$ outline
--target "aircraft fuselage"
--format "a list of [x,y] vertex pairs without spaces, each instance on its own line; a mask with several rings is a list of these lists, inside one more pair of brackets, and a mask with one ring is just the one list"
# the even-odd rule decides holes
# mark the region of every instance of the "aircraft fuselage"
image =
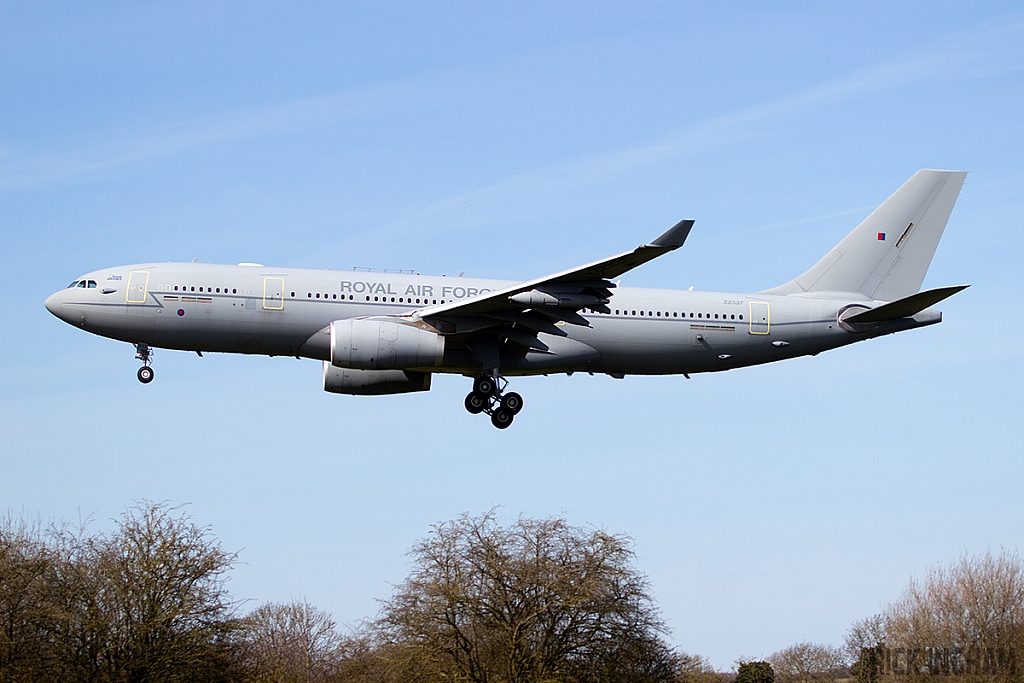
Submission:
[[[45,304],[59,318],[95,334],[136,344],[187,351],[261,354],[330,360],[329,323],[339,320],[374,316],[403,317],[432,305],[459,301],[514,285],[514,281],[404,274],[183,263],[158,263],[116,267],[95,271],[79,278],[87,284],[55,292]],[[617,287],[607,305],[611,312],[579,311],[590,326],[559,324],[566,337],[540,332],[537,338],[550,348],[502,357],[502,373],[508,376],[581,371],[613,374],[677,374],[716,371],[817,353],[871,337],[940,322],[941,313],[928,309],[908,318],[888,321],[866,330],[851,331],[839,323],[839,316],[848,306],[871,307],[875,302],[832,298],[818,294],[808,297]],[[465,348],[448,343],[441,364],[422,370],[477,375],[482,368]],[[458,329],[459,334],[470,334],[472,329]]]

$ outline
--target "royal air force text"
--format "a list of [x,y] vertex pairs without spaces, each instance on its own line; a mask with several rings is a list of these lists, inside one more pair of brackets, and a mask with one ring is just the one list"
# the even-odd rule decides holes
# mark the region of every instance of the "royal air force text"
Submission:
[[[424,284],[415,285],[413,284],[403,285],[395,283],[386,283],[362,281],[340,281],[340,292],[346,293],[393,296],[431,298],[436,296],[445,299],[460,299],[472,297],[492,291],[492,289],[444,285],[440,287]],[[434,292],[437,288],[441,292]]]

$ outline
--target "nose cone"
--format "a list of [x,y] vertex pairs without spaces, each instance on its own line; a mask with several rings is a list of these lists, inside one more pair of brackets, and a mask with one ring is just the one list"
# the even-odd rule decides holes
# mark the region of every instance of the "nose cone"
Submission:
[[45,301],[45,306],[48,311],[59,318],[63,319],[61,310],[64,291],[61,290],[49,296]]

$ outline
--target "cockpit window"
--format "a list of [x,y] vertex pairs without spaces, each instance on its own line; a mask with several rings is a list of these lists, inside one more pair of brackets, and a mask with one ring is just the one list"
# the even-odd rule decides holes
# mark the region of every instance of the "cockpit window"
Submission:
[[67,288],[73,288],[79,285],[79,281],[76,280],[70,284],[69,284]]
[[88,280],[88,288],[96,288],[97,286],[97,282],[93,280]]
[[88,283],[84,280],[80,281],[79,281],[77,285],[78,288],[85,288],[87,284]]

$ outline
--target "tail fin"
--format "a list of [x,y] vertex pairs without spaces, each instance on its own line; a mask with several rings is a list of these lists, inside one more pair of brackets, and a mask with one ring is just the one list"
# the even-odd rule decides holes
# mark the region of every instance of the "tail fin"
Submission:
[[810,292],[831,292],[860,295],[872,300],[895,301],[918,292],[966,176],[966,172],[925,169],[917,172],[813,267],[792,281],[764,292],[768,294],[786,295]]

